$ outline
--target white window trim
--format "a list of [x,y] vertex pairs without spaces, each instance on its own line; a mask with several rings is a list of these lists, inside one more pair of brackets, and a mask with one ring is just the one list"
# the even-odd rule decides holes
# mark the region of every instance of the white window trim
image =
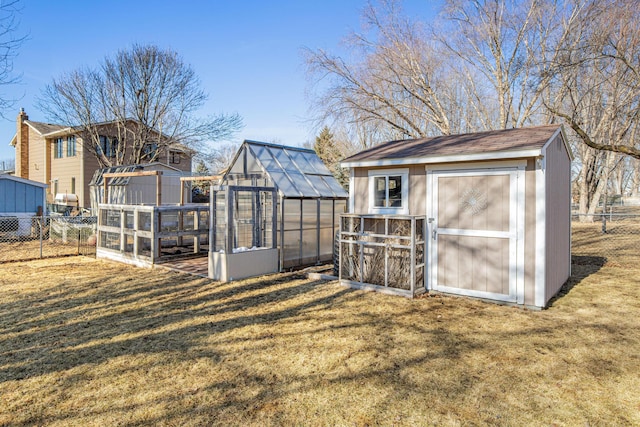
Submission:
[[[390,214],[409,215],[409,168],[403,168],[401,169],[390,169],[368,170],[368,185],[369,189],[368,206],[368,214]],[[374,178],[377,177],[397,176],[401,176],[401,181],[402,191],[401,195],[402,205],[401,207],[378,207],[374,206],[375,195]]]

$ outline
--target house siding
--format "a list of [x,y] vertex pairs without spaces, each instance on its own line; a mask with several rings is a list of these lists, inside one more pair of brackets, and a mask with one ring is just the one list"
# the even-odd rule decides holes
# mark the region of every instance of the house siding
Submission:
[[[27,177],[32,180],[47,184],[51,184],[47,180],[47,166],[45,162],[47,149],[44,139],[41,135],[29,126],[25,126],[28,130],[28,170]],[[23,130],[23,138],[24,136],[24,128]]]
[[[55,186],[52,180],[57,180],[57,193],[72,193],[72,179],[75,178],[75,193],[78,197],[78,206],[90,209],[91,204],[90,189],[89,184],[96,170],[102,168],[90,146],[85,148],[82,137],[76,135],[76,156],[67,157],[66,134],[62,135],[64,141],[63,154],[62,158],[54,158],[54,152],[53,147],[55,138],[44,139],[42,132],[49,132],[58,128],[54,125],[47,125],[37,122],[25,122],[27,116],[21,111],[16,123],[16,176],[47,184],[49,188],[46,193],[50,202],[55,196]],[[181,153],[180,163],[170,163],[169,151],[164,150],[160,152],[158,160],[184,172],[191,172],[192,158],[189,152]],[[113,135],[116,129],[112,126],[105,125],[100,130],[101,134]]]
[[91,206],[91,196],[90,182],[96,170],[100,169],[99,163],[96,157],[89,148],[85,147],[84,141],[80,137],[79,139],[80,143],[78,145],[78,149],[83,161],[82,168],[84,176],[82,190],[83,193],[81,198],[83,207],[89,209]]
[[[54,158],[55,154],[53,147],[55,139],[48,140],[47,143],[50,147],[50,151],[49,156],[51,168],[51,180],[58,182],[58,193],[72,193],[72,178],[75,178],[75,192],[78,196],[80,206],[82,206],[79,192],[81,185],[81,177],[80,175],[82,162],[81,157],[82,153],[78,149],[78,144],[76,140],[76,155],[71,157],[67,156],[67,145],[66,136],[63,139],[63,157],[59,158]],[[53,185],[51,183],[51,194],[55,197]]]
[[571,161],[563,143],[562,138],[559,134],[548,146],[545,153],[546,169],[545,173],[546,185],[546,246],[545,251],[547,261],[545,275],[545,304],[557,293],[569,277],[571,261],[570,248],[571,225],[570,214],[571,186]]

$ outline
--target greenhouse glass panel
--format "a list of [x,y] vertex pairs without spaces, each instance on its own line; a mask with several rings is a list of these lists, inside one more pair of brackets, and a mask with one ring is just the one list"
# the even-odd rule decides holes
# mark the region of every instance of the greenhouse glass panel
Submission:
[[323,228],[329,227],[333,227],[334,222],[333,211],[333,200],[320,200],[320,222],[319,226]]
[[308,174],[313,174],[317,173],[316,169],[312,166],[306,158],[305,153],[298,151],[290,150],[288,153],[297,166],[303,173]]
[[283,258],[285,266],[298,265],[300,257],[300,233],[299,229],[294,231],[284,231],[283,252]]
[[318,247],[317,232],[316,228],[311,230],[304,230],[302,235],[303,239],[302,252],[301,258],[303,263],[313,263],[317,261],[318,255]]
[[252,146],[252,150],[255,154],[257,158],[265,169],[270,172],[275,171],[281,171],[282,169],[277,163],[271,154],[266,147],[262,146]]
[[333,258],[334,232],[333,228],[320,228],[320,257],[322,260],[331,259]]
[[296,187],[302,196],[309,197],[319,197],[319,192],[314,189],[309,183],[304,175],[300,173],[294,172],[289,172],[289,177],[291,181],[295,183]]
[[255,174],[262,173],[262,169],[258,164],[251,150],[247,150],[246,163],[246,170],[248,174]]
[[331,176],[331,173],[320,159],[315,153],[306,153],[305,157],[307,160],[316,171],[316,174],[322,175],[326,175]]
[[348,197],[348,194],[346,190],[332,177],[323,177],[323,179],[330,187],[337,197]]
[[[235,163],[234,163],[229,171],[229,173],[234,174],[243,174],[244,172],[244,158],[245,158],[244,154],[246,150],[244,147],[237,157],[237,159]],[[255,164],[255,159],[253,159],[253,157],[250,152],[248,157],[252,157],[252,160]]]
[[304,196],[286,175],[282,172],[278,172],[272,171],[270,173],[273,179],[275,185],[284,197],[299,197]]
[[283,170],[288,171],[297,170],[296,166],[291,160],[285,151],[281,149],[273,148],[267,148],[271,154],[277,161]]
[[318,212],[317,200],[303,200],[303,205],[302,228],[306,230],[311,229],[316,230],[318,226],[317,218]]
[[299,230],[301,227],[301,201],[298,199],[284,199],[284,231]]
[[336,196],[334,192],[325,181],[322,176],[314,175],[307,175],[307,177],[310,181],[321,197],[334,197]]

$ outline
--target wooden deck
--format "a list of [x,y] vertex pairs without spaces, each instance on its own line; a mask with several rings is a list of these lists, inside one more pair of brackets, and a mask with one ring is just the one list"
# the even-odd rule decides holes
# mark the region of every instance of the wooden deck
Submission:
[[181,259],[161,263],[153,265],[156,268],[164,268],[170,270],[193,275],[206,278],[208,277],[208,255]]

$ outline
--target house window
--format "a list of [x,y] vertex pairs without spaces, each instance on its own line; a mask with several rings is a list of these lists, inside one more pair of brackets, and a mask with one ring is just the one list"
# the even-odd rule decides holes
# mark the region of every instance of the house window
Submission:
[[391,170],[381,170],[369,171],[369,213],[388,214],[409,214],[408,203],[408,169],[395,169]]
[[68,136],[67,139],[67,157],[72,157],[76,156],[76,137],[74,136]]
[[117,149],[118,145],[118,141],[116,138],[112,138],[100,135],[99,138],[100,142],[100,146],[99,148],[102,154],[103,154],[107,157],[111,158],[116,156]]
[[61,138],[56,138],[54,141],[54,158],[62,158],[63,156],[63,139]]
[[170,164],[180,164],[181,157],[181,153],[176,151],[170,151]]
[[142,158],[146,160],[151,161],[155,159],[157,155],[158,150],[158,146],[155,142],[150,144],[145,144],[143,148],[143,154]]

